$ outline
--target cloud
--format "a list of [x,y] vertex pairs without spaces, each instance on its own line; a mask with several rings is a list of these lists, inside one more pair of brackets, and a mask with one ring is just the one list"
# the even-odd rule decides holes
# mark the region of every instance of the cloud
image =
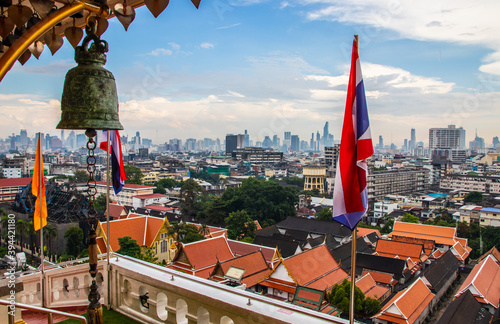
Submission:
[[[31,132],[42,132],[46,134],[56,134],[55,128],[59,121],[61,116],[60,102],[57,100],[44,98],[38,95],[28,94],[18,94],[14,95],[0,95],[0,100],[2,100],[2,108],[0,111],[0,127],[5,135],[14,133],[18,134],[20,129],[26,129]],[[27,134],[31,136],[34,134]]]
[[500,10],[500,2],[493,0],[486,0],[478,2],[471,2],[467,0],[459,0],[451,2],[444,2],[431,0],[413,1],[343,0],[296,0],[294,5],[300,5],[307,8],[306,17],[310,20],[326,20],[369,27],[360,29],[360,34],[365,43],[375,39],[379,34],[378,30],[387,30],[395,32],[401,38],[406,38],[423,41],[436,41],[472,45],[478,45],[493,50],[495,54],[495,62],[488,62],[481,66],[480,71],[493,74],[500,75],[500,59],[500,40],[497,36],[500,29],[500,22],[497,18],[497,14]]
[[204,42],[205,43],[201,43],[200,46],[201,47],[205,49],[209,49],[214,48],[214,45],[212,43]]
[[166,55],[171,55],[173,53],[172,50],[163,48],[158,48],[149,53],[149,55],[155,56]]
[[218,27],[215,29],[226,29],[235,27],[241,25],[241,23],[236,23],[231,25]]
[[48,76],[64,76],[68,70],[76,66],[77,65],[74,61],[70,62],[69,60],[61,60],[57,61],[54,61],[44,65],[31,66],[27,65],[22,67],[18,67],[18,64],[14,65],[13,71],[17,70],[22,71],[26,73],[41,74]]

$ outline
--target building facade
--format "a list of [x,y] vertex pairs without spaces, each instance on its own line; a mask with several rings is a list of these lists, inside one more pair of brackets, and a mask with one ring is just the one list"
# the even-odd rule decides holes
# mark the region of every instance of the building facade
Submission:
[[379,171],[375,171],[369,174],[367,179],[368,197],[369,200],[381,199],[386,195],[395,194],[402,195],[425,191],[428,187],[429,170],[422,168],[402,168],[400,169]]

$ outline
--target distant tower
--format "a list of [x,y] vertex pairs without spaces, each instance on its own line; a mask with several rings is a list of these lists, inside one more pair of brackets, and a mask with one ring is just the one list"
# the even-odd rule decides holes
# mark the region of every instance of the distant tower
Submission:
[[244,132],[244,147],[248,147],[250,146],[249,141],[249,135],[246,129]]
[[416,132],[414,128],[412,128],[411,131],[410,148],[409,146],[410,151],[411,149],[415,149],[416,147]]
[[323,145],[326,146],[328,145],[328,138],[329,132],[328,127],[329,125],[328,120],[325,124],[323,131]]
[[383,142],[383,138],[382,135],[379,135],[379,145],[378,143],[379,149],[382,149],[384,146]]

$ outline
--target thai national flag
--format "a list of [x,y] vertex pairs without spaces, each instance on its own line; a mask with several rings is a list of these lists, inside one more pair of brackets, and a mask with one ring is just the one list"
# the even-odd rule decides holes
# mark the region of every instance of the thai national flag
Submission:
[[339,156],[336,173],[333,202],[333,219],[343,224],[353,230],[366,212],[368,204],[367,185],[367,179],[368,171],[366,159],[370,157],[373,153],[373,148],[369,123],[364,87],[358,53],[357,41],[356,38],[353,42],[352,58],[350,76],[349,80]]
[[[121,144],[120,138],[118,130],[111,130],[110,133],[111,157],[112,173],[111,171],[112,183],[115,194],[119,193],[125,183],[126,177],[123,162]],[[103,136],[100,143],[100,148],[107,151],[107,131],[103,131]]]

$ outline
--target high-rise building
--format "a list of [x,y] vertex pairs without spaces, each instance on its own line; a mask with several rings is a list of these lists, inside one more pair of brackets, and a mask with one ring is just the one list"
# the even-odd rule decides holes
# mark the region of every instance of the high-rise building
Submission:
[[412,128],[411,131],[411,137],[409,145],[409,149],[412,150],[416,148],[416,132],[414,128]]
[[244,147],[244,143],[245,135],[243,134],[236,135],[232,134],[227,134],[226,137],[226,154],[231,154],[233,150],[239,149],[243,149]]
[[494,148],[499,147],[500,147],[500,141],[498,136],[494,137],[493,138],[492,143]]
[[315,144],[314,137],[314,133],[312,133],[312,136],[310,140],[310,145],[309,145],[311,149],[311,150],[315,151]]
[[291,149],[296,152],[299,152],[300,148],[300,140],[298,135],[291,135]]
[[329,125],[328,120],[325,124],[324,128],[323,129],[323,145],[326,146],[327,146],[329,132],[328,127],[328,123]]
[[246,129],[244,132],[244,147],[248,147],[250,146],[249,141],[249,135]]
[[273,135],[273,147],[276,148],[279,146],[279,139],[277,135]]
[[382,135],[379,135],[379,143],[378,145],[379,149],[383,149],[384,147],[383,139]]
[[485,148],[485,142],[483,138],[478,137],[477,132],[477,128],[476,131],[476,135],[474,140],[469,142],[469,149],[474,150],[482,149]]
[[28,140],[27,133],[26,129],[22,129],[20,132],[20,143],[22,147],[27,147],[28,145]]
[[465,141],[465,131],[462,127],[458,128],[454,125],[449,125],[448,128],[433,128],[429,129],[429,151],[431,159],[439,156],[451,161],[460,162],[464,162],[466,158]]
[[432,151],[432,149],[465,149],[465,131],[462,127],[458,128],[454,125],[449,125],[448,128],[433,128],[429,129],[429,147]]

